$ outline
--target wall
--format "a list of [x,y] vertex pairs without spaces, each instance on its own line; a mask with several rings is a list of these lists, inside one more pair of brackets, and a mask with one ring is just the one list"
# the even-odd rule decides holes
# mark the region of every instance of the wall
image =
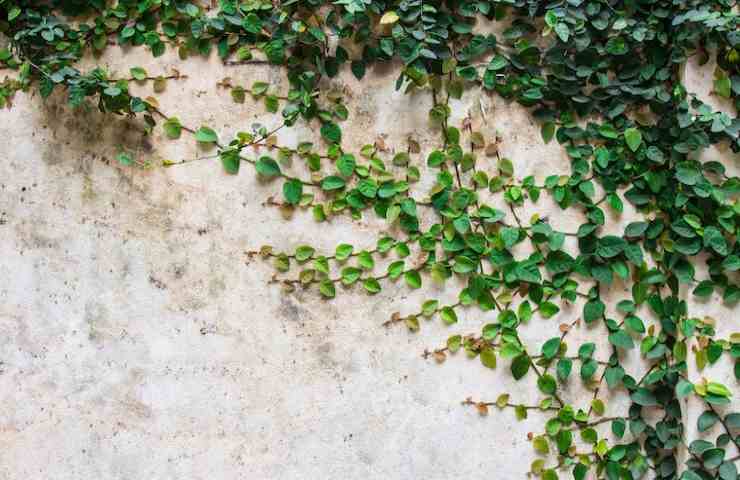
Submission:
[[[147,139],[136,121],[71,111],[58,96],[45,102],[35,96],[18,94],[12,109],[3,111],[0,133],[0,315],[0,479],[373,479],[524,478],[535,456],[526,433],[542,431],[538,413],[519,423],[511,411],[493,412],[487,419],[459,403],[466,398],[490,400],[507,391],[515,402],[535,403],[539,397],[532,377],[514,383],[504,362],[492,371],[458,354],[441,365],[421,357],[423,351],[441,346],[450,334],[477,332],[493,315],[467,309],[456,326],[444,327],[438,319],[422,325],[421,333],[380,326],[393,312],[412,313],[426,297],[454,301],[455,289],[429,286],[416,293],[391,282],[374,298],[352,288],[327,303],[314,291],[287,293],[271,282],[273,267],[244,253],[267,243],[284,252],[308,241],[327,253],[342,241],[369,248],[388,226],[371,215],[356,223],[340,216],[323,225],[314,223],[309,212],[297,212],[288,220],[262,202],[280,194],[280,183],[260,182],[248,168],[237,176],[225,176],[217,160],[197,160],[178,167],[145,169],[117,165],[114,154],[126,148],[142,161],[180,160],[210,155],[190,139],[174,142],[163,139],[160,130]],[[258,122],[274,127],[278,119],[248,99],[245,105],[233,104],[228,91],[215,85],[226,76],[245,87],[260,79],[287,90],[281,71],[267,66],[225,67],[215,60],[190,59],[184,64],[171,55],[157,60],[137,50],[125,55],[113,51],[99,61],[123,77],[136,64],[157,75],[178,67],[189,78],[170,82],[159,98],[162,110],[191,125],[209,124],[225,138]],[[409,135],[421,143],[422,153],[412,158],[420,166],[440,137],[428,125],[429,94],[406,95],[394,91],[395,71],[380,68],[361,83],[347,75],[333,83],[344,93],[351,110],[343,144],[351,152],[380,137],[388,145],[404,149]],[[490,138],[499,133],[502,154],[514,160],[517,178],[568,172],[568,162],[558,144],[542,145],[538,126],[522,108],[480,91],[469,91],[453,108],[456,125],[470,113],[474,127]],[[522,335],[533,346],[557,334],[557,326],[579,317],[580,305],[571,305],[553,320],[535,318]],[[582,222],[577,210],[559,211],[546,196],[527,208],[523,219],[536,212],[549,216],[554,228],[572,231]],[[737,330],[735,312],[724,307],[716,295],[707,303],[693,305],[698,315],[713,315],[723,336]],[[690,65],[685,77],[693,90],[705,94],[710,90],[712,68]],[[278,136],[285,145],[318,138],[310,126],[300,125]],[[580,327],[569,338],[596,341],[602,354],[606,349],[602,327]],[[620,391],[604,394],[609,414],[625,412],[627,397]],[[737,387],[728,363],[702,374]],[[575,379],[564,397],[580,404],[592,393]],[[636,215],[627,204],[624,216],[609,218],[608,231],[619,232]],[[628,357],[631,375],[640,376],[646,368],[634,351]],[[733,170],[739,157],[722,150],[712,153]],[[414,189],[423,198],[433,179],[427,174]],[[615,285],[610,295],[615,300],[629,295],[625,285]],[[700,404],[683,405],[690,420],[702,412]],[[480,155],[480,167],[493,171],[494,160]],[[136,86],[141,95],[151,95],[151,86]],[[699,378],[692,361],[692,378]]]

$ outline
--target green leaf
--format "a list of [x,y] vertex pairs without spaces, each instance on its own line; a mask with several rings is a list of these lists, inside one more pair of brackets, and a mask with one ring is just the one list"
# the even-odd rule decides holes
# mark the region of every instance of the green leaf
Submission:
[[325,191],[329,191],[341,189],[347,184],[344,179],[338,176],[328,176],[323,179],[321,183],[321,188]]
[[616,418],[611,423],[611,429],[616,437],[621,439],[624,435],[626,427],[626,421],[622,418]]
[[714,283],[709,280],[701,281],[693,291],[693,295],[701,297],[707,297],[711,295],[714,291]]
[[676,387],[676,394],[679,399],[687,396],[694,392],[694,385],[690,382],[684,379],[680,379]]
[[464,274],[476,271],[479,263],[467,257],[461,255],[461,256],[456,257],[455,262],[453,266],[453,270],[455,273]]
[[363,286],[368,293],[373,294],[379,293],[381,290],[381,286],[377,279],[373,278],[369,278],[363,281]]
[[606,45],[606,51],[611,54],[618,56],[628,54],[629,50],[627,43],[623,37],[611,37],[608,41]]
[[566,380],[569,376],[572,370],[573,362],[571,359],[565,358],[561,358],[558,362],[556,368],[557,377],[561,380]]
[[359,280],[362,273],[362,270],[358,268],[349,266],[351,267],[346,267],[341,270],[341,280],[344,285],[350,285],[354,284],[358,280]]
[[122,94],[123,93],[122,89],[116,86],[109,86],[103,90],[103,93],[108,96],[112,97],[116,97]]
[[348,259],[352,255],[354,248],[351,244],[339,244],[335,250],[335,259],[340,262]]
[[595,193],[595,188],[592,182],[590,181],[585,181],[583,182],[582,182],[578,185],[579,189],[586,197],[590,198],[594,197]]
[[266,109],[268,112],[275,113],[278,111],[279,107],[279,98],[273,95],[267,95],[264,100]]
[[549,468],[551,469],[544,470],[542,473],[542,480],[559,480],[559,477],[555,469]]
[[633,222],[628,224],[625,230],[625,236],[628,237],[635,238],[640,237],[644,234],[648,227],[648,222]]
[[240,104],[244,103],[245,99],[245,91],[243,87],[239,86],[236,86],[231,88],[231,96],[234,102]]
[[698,417],[697,424],[698,431],[702,432],[706,431],[716,424],[720,420],[717,414],[710,410],[707,410]]
[[631,400],[637,405],[649,407],[650,406],[657,406],[658,404],[657,400],[653,393],[646,388],[639,388],[630,395]]
[[644,259],[643,253],[639,243],[627,243],[624,248],[624,252],[626,259],[632,263],[637,266],[642,266]]
[[428,318],[435,314],[439,306],[439,300],[427,300],[422,305],[422,315]]
[[582,360],[587,360],[593,357],[596,347],[595,343],[589,342],[581,345],[578,351],[578,357]]
[[386,219],[389,223],[393,223],[399,216],[401,212],[401,208],[400,205],[395,204],[390,206],[389,206],[386,212]]
[[604,137],[610,139],[617,139],[619,135],[616,129],[612,125],[608,124],[602,124],[599,128],[599,133]]
[[511,160],[505,157],[501,157],[498,162],[498,168],[501,174],[502,175],[508,177],[512,177],[514,172],[514,168],[513,164]]
[[583,315],[584,320],[586,323],[590,323],[596,320],[601,319],[605,311],[605,304],[599,299],[592,299],[584,304]]
[[300,262],[304,262],[311,258],[314,254],[316,250],[312,247],[307,245],[302,245],[304,246],[300,246],[296,249],[295,256],[296,260]]
[[431,152],[427,159],[427,165],[430,167],[437,167],[441,165],[445,162],[445,154],[438,150],[434,150],[436,151]]
[[336,294],[335,285],[329,280],[325,280],[320,283],[319,288],[320,292],[324,297],[329,298],[334,298]]
[[725,456],[725,450],[722,448],[713,448],[708,450],[707,450],[701,455],[702,457],[703,463],[706,468],[713,469],[717,468],[721,465],[724,460]]
[[716,382],[708,382],[706,389],[710,393],[722,397],[728,398],[732,396],[732,392],[724,385]]
[[375,263],[371,253],[367,251],[360,251],[357,256],[358,265],[366,270],[373,270]]
[[740,270],[740,256],[736,255],[731,255],[726,257],[722,264],[722,268],[727,271],[733,272],[739,270]]
[[405,322],[406,325],[409,330],[413,332],[417,332],[421,329],[420,328],[419,322],[417,317],[412,315],[413,316],[406,317]]
[[547,319],[552,317],[560,311],[559,307],[553,303],[548,301],[543,301],[539,306],[539,310],[542,317]]
[[415,270],[410,270],[405,272],[404,276],[406,283],[409,287],[413,289],[419,289],[422,285],[422,281],[421,276],[419,272]]
[[677,163],[675,176],[677,180],[682,183],[690,186],[694,185],[703,177],[701,173],[696,166],[696,165],[690,162]]
[[163,123],[163,129],[166,135],[171,139],[176,139],[180,138],[182,129],[182,125],[177,117],[170,117]]
[[130,69],[131,76],[136,80],[140,81],[145,80],[147,76],[147,71],[140,67],[134,67]]
[[491,348],[484,348],[480,353],[480,360],[482,364],[488,368],[495,369],[497,365],[497,361],[495,351]]
[[280,167],[276,161],[270,157],[266,156],[262,156],[255,164],[255,168],[258,173],[259,174],[265,177],[270,178],[280,175],[281,173]]
[[266,93],[269,87],[269,84],[265,82],[257,81],[253,83],[251,90],[252,95],[256,97],[260,97]]
[[555,131],[555,124],[552,122],[545,122],[541,128],[541,132],[542,138],[545,144],[549,143],[552,139],[554,135]]
[[566,23],[562,22],[559,22],[555,25],[554,30],[558,36],[559,39],[563,42],[568,42],[570,35],[570,29]]
[[500,70],[504,68],[509,64],[508,60],[504,56],[500,55],[495,55],[491,60],[487,68],[492,71],[496,71]]
[[519,239],[521,234],[521,229],[514,227],[504,227],[498,232],[506,248],[510,248],[517,243]]
[[8,22],[10,22],[17,18],[21,13],[22,12],[20,8],[16,6],[11,6],[13,7],[9,9],[7,18]]
[[598,255],[605,259],[612,258],[620,254],[628,243],[624,239],[614,236],[606,236],[599,239],[597,250]]
[[609,342],[617,347],[625,349],[630,349],[634,348],[634,342],[631,336],[625,331],[620,329],[618,331],[611,333],[608,337]]
[[719,229],[713,226],[709,226],[704,229],[704,245],[713,249],[717,253],[723,256],[727,256],[729,252],[727,242]]
[[405,266],[405,262],[402,260],[394,262],[388,265],[387,273],[391,279],[395,279],[399,277],[404,271]]
[[598,363],[592,359],[590,359],[583,362],[581,367],[580,374],[581,379],[585,381],[589,381],[595,373],[598,367]]
[[399,16],[396,12],[391,10],[384,13],[380,20],[380,24],[383,25],[391,24],[395,23],[399,20]]
[[374,198],[378,191],[378,185],[374,180],[370,179],[363,179],[357,186],[358,190],[364,197],[369,198]]
[[556,392],[557,384],[555,378],[548,374],[544,374],[538,378],[537,384],[539,389],[545,394],[551,395]]
[[530,365],[530,359],[525,353],[514,358],[511,365],[511,371],[513,376],[515,380],[518,380],[525,376],[529,369]]
[[303,184],[300,180],[296,179],[288,179],[283,185],[283,194],[286,201],[290,204],[295,205],[299,203],[302,197],[303,191]]
[[642,135],[640,131],[636,128],[629,128],[624,131],[625,140],[629,148],[634,152],[638,150],[642,142]]
[[336,161],[337,169],[342,176],[346,177],[350,177],[354,172],[356,165],[356,161],[354,156],[350,154],[344,154]]
[[554,337],[545,342],[542,347],[542,354],[545,358],[550,359],[555,357],[559,351],[561,342],[560,337]]
[[722,463],[718,470],[719,475],[721,480],[737,480],[738,476],[738,471],[736,466],[734,462],[726,461]]
[[202,126],[195,132],[195,137],[196,141],[203,143],[214,143],[218,142],[218,136],[214,130],[206,126]]
[[447,341],[447,347],[449,351],[453,353],[457,352],[460,348],[462,343],[462,339],[461,335],[455,335],[450,337],[449,337]]
[[448,306],[444,306],[440,311],[440,316],[446,325],[451,325],[457,323],[458,319],[456,314],[453,308]]
[[332,122],[326,122],[321,126],[320,132],[323,138],[327,141],[333,143],[340,143],[342,138],[342,133],[340,127],[336,124]]
[[736,429],[734,430],[740,429],[740,413],[729,413],[725,418],[725,422],[730,429]]
[[628,328],[634,332],[639,333],[645,333],[646,330],[643,321],[639,317],[632,315],[628,315],[625,319],[625,324]]
[[731,98],[732,92],[732,86],[731,79],[725,74],[720,76],[714,80],[714,90],[720,97],[727,98]]
[[542,435],[534,438],[532,442],[533,442],[533,447],[537,453],[545,455],[549,454],[549,446],[548,441],[546,436]]
[[588,467],[585,465],[581,463],[577,463],[574,468],[573,470],[573,474],[574,480],[583,480],[585,479],[587,474],[588,474]]
[[622,381],[625,375],[624,369],[620,365],[615,367],[607,367],[605,371],[605,378],[609,387],[614,389]]
[[680,478],[680,480],[705,480],[699,475],[691,470],[685,470],[682,474]]
[[527,323],[531,318],[533,314],[531,304],[525,300],[524,302],[520,303],[516,314],[522,323]]
[[241,162],[238,150],[229,149],[218,152],[224,169],[228,174],[238,174]]

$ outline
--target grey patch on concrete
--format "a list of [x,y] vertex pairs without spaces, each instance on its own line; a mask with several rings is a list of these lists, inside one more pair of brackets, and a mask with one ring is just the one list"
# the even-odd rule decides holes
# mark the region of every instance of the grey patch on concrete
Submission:
[[90,341],[99,346],[103,344],[107,338],[110,338],[111,334],[110,330],[111,326],[108,317],[109,313],[106,306],[93,300],[90,300],[85,303],[84,310],[84,320],[88,329],[88,337]]
[[293,295],[285,294],[281,294],[279,301],[279,312],[280,317],[288,320],[294,322],[302,323],[313,318],[310,311],[300,303],[296,301]]
[[165,290],[168,288],[166,283],[165,283],[154,275],[155,274],[150,274],[149,277],[149,283],[153,285],[156,288],[160,290]]
[[169,265],[169,271],[173,278],[177,280],[182,279],[186,275],[187,271],[187,262],[176,262]]
[[208,287],[209,295],[215,302],[219,299],[226,290],[226,284],[223,278],[214,277],[209,280]]
[[57,249],[60,247],[59,240],[51,236],[46,231],[49,227],[44,222],[24,221],[21,223],[17,223],[14,228],[16,237],[24,250],[36,250]]
[[322,364],[325,368],[334,369],[339,366],[339,362],[333,358],[334,345],[327,341],[326,341],[319,344],[315,349],[316,354],[320,364]]

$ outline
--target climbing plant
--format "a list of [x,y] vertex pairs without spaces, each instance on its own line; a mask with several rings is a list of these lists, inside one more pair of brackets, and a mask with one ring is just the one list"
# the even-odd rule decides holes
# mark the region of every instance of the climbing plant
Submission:
[[[430,298],[413,315],[394,314],[386,323],[418,331],[424,318],[438,317],[445,325],[454,326],[462,309],[479,309],[486,323],[477,335],[451,335],[445,344],[424,354],[441,362],[459,351],[491,368],[508,368],[516,381],[533,374],[541,399],[528,405],[506,393],[491,401],[465,400],[480,412],[511,409],[517,418],[543,415],[543,430],[530,438],[537,455],[530,472],[542,479],[599,477],[611,480],[644,478],[738,479],[740,413],[730,409],[731,388],[714,379],[689,380],[687,363],[693,361],[699,371],[723,358],[734,363],[735,378],[740,380],[740,334],[718,338],[713,319],[693,316],[685,297],[719,295],[728,306],[740,300],[738,230],[740,226],[740,180],[717,161],[701,161],[698,153],[718,143],[740,152],[740,119],[714,109],[686,91],[681,70],[692,55],[702,63],[717,59],[712,92],[736,112],[740,104],[740,38],[737,2],[726,0],[347,0],[222,0],[208,4],[171,0],[59,0],[37,1],[0,0],[0,30],[8,42],[0,51],[0,65],[7,74],[0,86],[0,106],[10,106],[18,91],[65,92],[71,108],[96,108],[105,113],[141,117],[149,133],[158,127],[170,140],[187,136],[216,149],[223,169],[233,175],[245,167],[282,184],[281,209],[310,209],[319,223],[338,215],[379,217],[398,226],[398,237],[382,236],[371,250],[342,243],[332,252],[320,252],[308,244],[286,253],[266,246],[254,254],[273,262],[286,289],[313,289],[328,300],[354,284],[371,296],[393,282],[418,290],[428,281],[443,284],[454,276],[465,283],[453,304]],[[241,86],[226,78],[218,84],[238,103],[255,100],[282,119],[275,129],[260,126],[225,139],[209,125],[184,125],[174,112],[163,112],[155,97],[141,98],[130,93],[131,82],[153,82],[155,93],[182,76],[178,71],[158,76],[133,65],[127,78],[116,78],[100,66],[83,70],[80,61],[96,57],[111,45],[149,50],[155,58],[175,49],[181,58],[215,53],[227,64],[272,64],[284,68],[291,88],[285,96],[263,81]],[[325,80],[348,70],[360,81],[379,62],[395,65],[396,89],[432,97],[428,128],[439,133],[439,145],[423,158],[417,141],[389,156],[376,142],[346,151],[341,126],[350,111]],[[543,141],[560,143],[571,161],[562,174],[516,180],[513,162],[498,153],[499,138],[487,138],[467,121],[455,125],[451,103],[472,88],[519,103],[539,122]],[[539,215],[522,220],[521,206],[549,194],[560,208],[582,210],[586,221],[571,231],[558,231]],[[527,345],[520,336],[519,326],[557,316],[563,303],[583,303],[579,320],[562,324],[543,345]],[[681,401],[692,395],[705,406],[696,426],[700,433],[717,426],[722,432],[715,438],[688,439]],[[279,132],[300,122],[317,128],[323,142],[281,146]],[[627,225],[622,235],[601,235],[607,212],[621,213],[625,201],[635,207],[640,219]],[[580,326],[600,324],[608,333],[608,349],[569,342],[569,333]],[[631,405],[624,416],[605,417],[604,389],[627,391]],[[567,404],[562,395],[570,380],[583,382],[594,394],[584,404]],[[645,364],[644,374],[632,376],[623,365],[626,350],[638,349]],[[608,307],[604,299],[615,281],[628,283],[632,292]],[[304,162],[310,175],[305,178],[289,174],[291,161]],[[423,173],[435,175],[433,187],[425,192],[415,185]],[[140,161],[124,150],[116,158],[124,166]],[[482,169],[478,158],[486,156],[497,165],[493,172]],[[502,197],[503,211],[486,203],[491,194]],[[531,244],[531,255],[515,254],[520,243]],[[565,248],[566,236],[574,239],[578,253]],[[376,261],[388,264],[385,273],[377,274]],[[497,34],[483,33],[488,25],[498,25]],[[595,427],[610,424],[610,436]]]

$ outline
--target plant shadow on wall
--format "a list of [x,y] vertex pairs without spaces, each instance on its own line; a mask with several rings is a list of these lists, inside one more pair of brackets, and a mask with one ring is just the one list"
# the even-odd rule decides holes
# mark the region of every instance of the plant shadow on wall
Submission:
[[[246,167],[281,185],[283,199],[270,201],[286,211],[309,208],[318,223],[336,216],[376,216],[395,226],[395,236],[382,236],[371,250],[340,243],[333,252],[319,252],[308,244],[286,253],[265,247],[254,254],[274,262],[285,289],[312,289],[329,300],[350,285],[374,295],[393,282],[417,290],[431,283],[463,286],[452,303],[429,299],[412,315],[395,314],[385,323],[419,330],[423,318],[438,318],[451,327],[463,309],[479,309],[486,323],[477,335],[451,335],[446,344],[424,354],[440,361],[459,351],[491,368],[507,368],[516,380],[535,377],[539,400],[527,405],[506,393],[490,401],[466,400],[484,415],[492,409],[511,410],[518,418],[541,414],[544,427],[530,439],[536,452],[530,473],[541,478],[626,478],[737,479],[740,414],[731,410],[732,386],[701,375],[706,366],[731,361],[736,379],[740,377],[740,335],[717,336],[714,321],[691,313],[687,301],[715,296],[730,307],[740,299],[738,230],[740,181],[719,161],[700,161],[700,152],[717,143],[740,151],[738,109],[740,91],[740,61],[737,5],[728,1],[495,1],[347,0],[218,2],[218,7],[172,0],[68,1],[37,2],[0,0],[0,29],[10,42],[0,59],[8,74],[0,87],[0,102],[9,105],[17,91],[66,92],[70,107],[141,118],[148,134],[156,130],[172,140],[188,137],[211,148],[229,175]],[[129,85],[151,82],[155,94],[181,75],[176,71],[154,75],[134,65],[125,78],[115,78],[99,66],[82,71],[79,64],[114,44],[149,50],[156,58],[173,49],[182,57],[215,53],[227,64],[266,64],[284,67],[291,88],[283,93],[264,81],[242,86],[229,78],[220,82],[237,104],[256,100],[281,120],[273,129],[258,125],[227,140],[209,125],[185,125],[174,112],[164,112],[156,98],[132,95]],[[437,145],[419,163],[422,149],[416,140],[391,148],[374,141],[356,150],[344,150],[342,122],[350,115],[339,93],[327,87],[327,80],[348,69],[360,81],[377,64],[397,65],[397,90],[430,96],[429,128],[439,133]],[[570,158],[562,174],[516,179],[513,162],[499,153],[499,138],[487,138],[471,119],[457,115],[451,105],[472,89],[525,106],[540,125],[543,142],[558,142]],[[736,116],[714,110],[687,92],[679,72],[690,56],[717,60],[712,93],[731,104]],[[558,316],[565,304],[582,304],[580,319],[553,327],[551,338],[537,345],[523,341],[525,325]],[[561,231],[541,215],[523,215],[545,195],[561,209],[580,211],[585,221],[571,231]],[[279,135],[298,123],[318,129],[323,142],[282,146]],[[621,214],[627,202],[641,217],[616,234],[606,234],[607,215]],[[619,415],[605,416],[607,391],[626,393],[630,407]],[[574,342],[574,332],[588,328],[606,336],[609,343]],[[692,426],[681,406],[688,399],[699,402],[702,412]],[[594,393],[569,403],[566,395],[577,380]],[[115,157],[124,166],[140,161],[136,154],[123,149]],[[624,361],[634,351],[645,367],[638,374]],[[479,27],[501,22],[505,25],[500,34],[477,33]],[[168,167],[193,160],[163,162]],[[628,285],[624,296],[615,286]]]

